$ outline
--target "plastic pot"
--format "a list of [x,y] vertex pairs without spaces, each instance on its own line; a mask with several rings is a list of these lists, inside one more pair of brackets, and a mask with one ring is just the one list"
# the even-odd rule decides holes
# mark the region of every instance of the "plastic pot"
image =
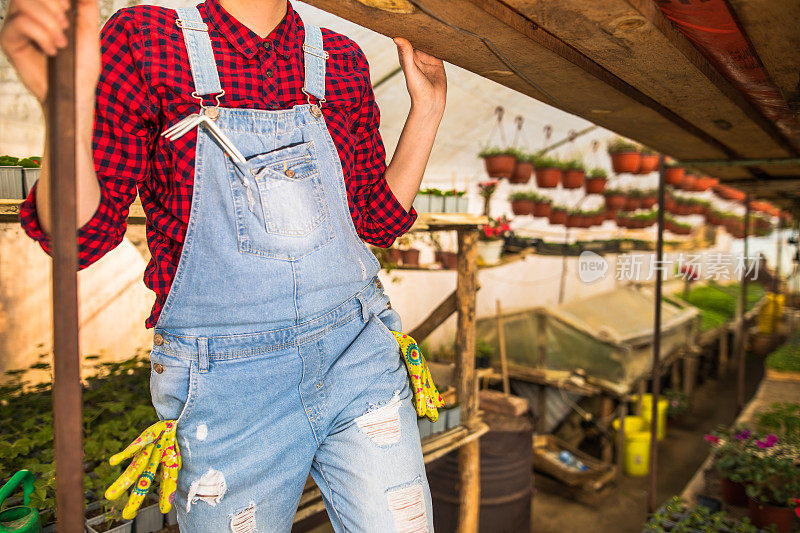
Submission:
[[521,184],[528,183],[534,171],[534,167],[533,162],[517,160],[511,176],[509,179],[509,183]]
[[625,202],[624,209],[628,211],[634,211],[641,207],[641,199],[637,197],[627,197]]
[[613,172],[618,173],[636,173],[639,169],[641,158],[641,154],[638,152],[619,152],[610,154]]
[[457,266],[457,259],[458,255],[454,252],[446,252],[440,251],[436,253],[436,258],[445,269],[455,269]]
[[535,202],[530,199],[516,199],[511,201],[511,206],[512,210],[515,215],[530,215],[533,213]]
[[641,208],[646,209],[650,209],[657,204],[657,197],[654,195],[650,196],[646,196],[640,199]]
[[583,170],[565,170],[562,175],[562,186],[566,189],[575,189],[579,188],[583,186],[585,173]]
[[602,194],[605,189],[607,182],[607,178],[593,178],[587,177],[584,182],[585,188],[587,194]]
[[468,212],[468,206],[469,202],[467,197],[464,195],[457,197],[457,212],[461,213]]
[[105,529],[106,518],[104,513],[86,521],[86,529],[88,533],[132,533],[134,522],[131,520],[127,520],[116,526],[110,529]]
[[485,241],[483,240],[478,241],[478,254],[481,261],[484,265],[494,265],[499,263],[503,248],[504,242],[498,239],[498,240]]
[[444,196],[443,199],[443,212],[448,213],[457,213],[457,196]]
[[698,176],[691,174],[685,174],[681,183],[679,186],[682,189],[688,191],[697,191],[697,184]]
[[614,220],[616,216],[616,211],[607,208],[605,212],[605,220]]
[[537,168],[535,170],[536,182],[538,187],[543,188],[555,188],[561,180],[562,170],[557,168]]
[[510,178],[514,171],[516,163],[516,159],[515,155],[502,154],[485,157],[484,162],[487,174],[491,177],[496,178]]
[[0,166],[0,198],[7,199],[14,199],[19,200],[24,199],[23,170],[21,166]]
[[747,495],[745,486],[742,484],[723,477],[720,480],[720,487],[721,497],[724,502],[731,505],[743,507],[749,505],[749,499]]
[[764,528],[769,526],[774,525],[779,533],[789,533],[792,528],[792,524],[794,517],[794,510],[790,507],[780,507],[762,503],[750,498],[749,505],[749,515],[751,520],[755,526]]
[[582,227],[584,217],[581,215],[568,215],[565,223],[566,227],[571,228],[578,228]]
[[665,170],[665,183],[671,185],[676,186],[680,186],[681,183],[685,174],[685,169],[681,167],[666,167]]
[[402,260],[404,265],[415,266],[419,266],[420,250],[411,248],[413,249],[402,250],[401,252]]
[[607,209],[616,211],[617,210],[624,209],[626,204],[627,198],[624,194],[620,194],[618,195],[611,195],[605,197],[605,205]]
[[429,212],[434,213],[444,213],[444,197],[439,195],[430,195],[429,204]]
[[153,533],[159,531],[163,528],[164,517],[159,508],[158,499],[151,495],[144,501],[151,504],[145,507],[141,507],[137,513],[134,521],[136,533]]
[[431,194],[418,193],[413,202],[413,207],[417,212],[422,213],[430,212],[430,206]]
[[41,168],[23,168],[23,175],[24,179],[23,184],[24,189],[23,193],[25,197],[27,197],[31,189],[38,179],[40,174]]
[[550,213],[548,217],[550,224],[558,225],[559,224],[565,224],[567,220],[567,211],[560,209],[555,209],[551,208]]
[[533,216],[538,217],[548,217],[550,213],[551,209],[551,204],[548,202],[534,202],[533,211]]
[[396,265],[401,263],[402,255],[402,251],[397,248],[387,248],[386,251],[386,258],[392,263]]
[[735,201],[744,201],[746,197],[746,193],[732,187],[720,184],[714,186],[714,191],[721,197],[728,200]]
[[658,168],[659,154],[640,154],[640,161],[638,169],[635,173],[641,175],[650,174]]

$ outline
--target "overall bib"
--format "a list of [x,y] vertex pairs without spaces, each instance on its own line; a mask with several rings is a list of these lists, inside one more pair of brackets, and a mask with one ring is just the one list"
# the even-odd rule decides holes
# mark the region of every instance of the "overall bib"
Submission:
[[[306,24],[304,50],[305,88],[310,103],[279,111],[206,107],[204,111],[247,159],[244,164],[233,160],[201,126],[198,133],[191,212],[179,265],[155,330],[151,361],[151,398],[160,418],[177,420],[177,441],[183,458],[174,502],[182,532],[289,532],[309,472],[319,487],[335,531],[410,532],[432,531],[432,510],[408,376],[392,331],[400,331],[399,315],[391,309],[377,277],[379,263],[357,235],[349,210],[340,160],[320,110],[310,99],[325,102],[325,58],[321,29]],[[178,25],[183,29],[197,96],[218,100],[222,93],[208,30],[195,6],[178,10]]]

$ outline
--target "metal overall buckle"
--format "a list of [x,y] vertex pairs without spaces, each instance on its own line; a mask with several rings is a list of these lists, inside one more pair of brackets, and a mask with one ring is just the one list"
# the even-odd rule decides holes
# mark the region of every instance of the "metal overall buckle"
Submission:
[[312,102],[311,95],[306,91],[305,86],[301,90],[306,96],[306,100],[310,107],[310,112],[315,118],[319,118],[322,114],[321,107],[326,102],[325,98],[317,100],[316,104]]
[[219,117],[219,113],[220,99],[225,93],[224,89],[219,93],[214,96],[216,104],[212,106],[207,106],[204,104],[204,100],[202,96],[198,95],[196,91],[192,93],[192,97],[198,100],[201,108],[201,114],[203,114],[212,120],[216,121]]

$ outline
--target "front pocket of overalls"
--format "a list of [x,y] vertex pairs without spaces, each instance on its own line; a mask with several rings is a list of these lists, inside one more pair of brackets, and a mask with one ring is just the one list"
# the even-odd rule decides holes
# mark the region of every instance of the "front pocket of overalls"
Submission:
[[186,420],[191,413],[196,395],[197,383],[197,373],[196,364],[189,360],[172,356],[157,350],[152,350],[150,356],[151,365],[150,384],[151,400],[160,420],[177,420],[179,424],[185,424]]
[[[237,212],[240,251],[282,259],[294,260],[303,257],[329,242],[334,236],[324,199],[324,190],[314,151],[313,142],[305,142],[251,157],[245,166],[232,168],[234,173],[244,173],[244,176],[235,176],[241,202]],[[246,194],[249,186],[252,203]]]

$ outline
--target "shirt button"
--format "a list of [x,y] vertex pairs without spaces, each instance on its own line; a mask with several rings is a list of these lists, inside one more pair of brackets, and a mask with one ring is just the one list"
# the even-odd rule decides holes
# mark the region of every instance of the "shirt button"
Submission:
[[273,77],[273,73],[272,69],[267,69],[267,72],[266,70],[265,74],[268,78],[272,78]]
[[265,41],[262,46],[263,46],[264,49],[268,51],[272,49],[272,45],[271,41]]
[[153,366],[154,371],[159,374],[163,373],[165,369],[164,366],[158,363],[154,363]]
[[163,337],[160,333],[156,333],[154,336],[153,341],[155,345],[160,346],[164,343],[164,339]]

